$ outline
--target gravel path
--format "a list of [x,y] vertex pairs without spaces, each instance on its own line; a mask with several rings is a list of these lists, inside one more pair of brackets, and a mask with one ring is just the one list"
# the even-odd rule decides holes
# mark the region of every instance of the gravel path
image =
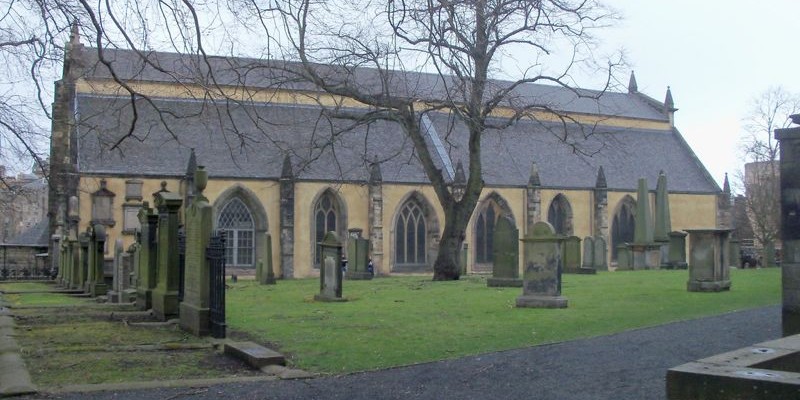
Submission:
[[74,393],[45,396],[55,399],[168,399],[172,400],[223,399],[446,399],[613,399],[618,400],[665,399],[665,375],[668,368],[698,359],[780,337],[780,306],[771,306],[600,337],[379,371],[306,380],[282,381],[214,385],[203,388],[155,389],[117,392]]

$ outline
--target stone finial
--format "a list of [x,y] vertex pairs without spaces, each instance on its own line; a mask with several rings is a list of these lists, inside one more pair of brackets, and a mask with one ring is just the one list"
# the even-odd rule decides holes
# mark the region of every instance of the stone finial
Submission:
[[197,165],[195,152],[194,148],[191,148],[189,159],[187,164],[186,177],[190,179],[193,178],[197,169]]
[[604,169],[601,165],[598,170],[598,172],[595,187],[599,189],[603,189],[607,188],[607,181],[604,173]]
[[672,113],[678,110],[675,106],[673,98],[671,92],[671,88],[668,86],[665,98],[664,105],[665,111],[668,113]]
[[382,174],[379,161],[377,155],[375,155],[372,164],[371,162],[370,167],[369,183],[373,184],[382,181]]
[[208,179],[208,174],[204,166],[200,165],[196,169],[194,173],[195,197],[197,201],[203,202],[207,202],[209,200],[202,194],[207,185]]
[[292,169],[291,158],[290,160],[290,155],[287,153],[284,158],[282,166],[281,179],[290,179],[294,177]]
[[726,172],[725,175],[723,185],[723,191],[726,195],[730,196],[731,193],[731,189],[729,181],[728,175]]
[[528,186],[541,186],[541,183],[539,174],[538,167],[535,161],[531,163],[531,168],[530,175],[528,183]]
[[464,185],[466,184],[466,180],[462,162],[459,160],[457,164],[454,176],[453,184],[456,185]]
[[633,70],[632,70],[630,75],[628,87],[628,92],[631,93],[638,93],[638,87],[634,72]]
[[69,42],[70,48],[75,48],[75,47],[80,45],[80,41],[79,26],[77,19],[72,22],[70,33],[70,38]]

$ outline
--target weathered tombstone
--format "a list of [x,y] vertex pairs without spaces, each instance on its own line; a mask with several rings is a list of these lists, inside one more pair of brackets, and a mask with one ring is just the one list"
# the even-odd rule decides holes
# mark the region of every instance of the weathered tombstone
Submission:
[[621,244],[617,246],[617,265],[616,270],[619,271],[631,270],[633,269],[631,256],[631,252],[628,244]]
[[212,207],[203,193],[208,181],[207,174],[203,166],[197,166],[194,176],[195,196],[185,213],[185,235],[186,244],[185,257],[184,290],[183,300],[180,304],[180,324],[181,328],[198,336],[210,334],[210,265],[206,253],[213,226]]
[[632,269],[636,270],[660,268],[661,263],[661,245],[654,243],[654,232],[653,221],[650,208],[650,202],[646,179],[640,177],[638,184],[635,222],[634,231],[634,242],[629,245],[631,255]]
[[111,290],[108,293],[109,301],[113,303],[118,303],[122,301],[123,280],[127,279],[122,270],[123,269],[122,264],[123,242],[121,238],[117,238],[113,250],[114,254],[113,263],[112,286]]
[[123,273],[122,300],[120,301],[127,303],[134,303],[136,299],[135,272],[137,256],[136,255],[136,245],[134,242],[122,255]]
[[502,217],[497,220],[495,227],[493,242],[493,276],[487,279],[487,286],[492,287],[522,287],[522,281],[519,277],[519,231],[508,218]]
[[730,239],[730,245],[729,262],[731,267],[739,268],[741,265],[741,250],[740,241],[737,239]]
[[148,202],[143,202],[142,207],[139,211],[138,215],[141,229],[138,235],[140,246],[138,250],[139,258],[137,266],[137,284],[136,288],[137,292],[137,307],[141,310],[146,310],[152,308],[152,293],[156,286],[157,282],[157,239],[158,217],[149,206]]
[[603,236],[597,236],[594,240],[594,257],[593,266],[596,271],[608,271],[608,252],[607,243]]
[[347,279],[358,280],[369,280],[374,277],[367,269],[369,258],[369,241],[362,237],[362,229],[353,228],[349,230],[349,237],[347,251],[347,255],[348,265],[346,273]]
[[[51,267],[59,269],[60,273],[63,269],[61,265],[60,254],[60,243],[61,237],[57,234],[53,234],[50,239],[51,243],[51,247],[54,254],[51,257]],[[64,280],[63,273],[62,275],[62,281]]]
[[516,307],[525,308],[567,308],[568,300],[561,296],[561,239],[557,237],[553,228],[548,222],[536,222],[532,228],[531,235],[523,239],[524,253],[523,294],[516,299]]
[[581,266],[581,252],[580,247],[581,239],[576,236],[570,236],[562,239],[562,257],[563,273],[579,273]]
[[92,242],[92,255],[90,269],[90,280],[89,291],[93,297],[106,295],[108,288],[105,282],[104,269],[105,258],[104,256],[106,236],[106,229],[104,225],[100,224],[95,224],[92,231],[91,244]]
[[583,249],[582,268],[594,268],[594,239],[590,236],[586,236],[583,241]]
[[323,241],[319,244],[321,253],[320,274],[320,293],[314,296],[316,301],[332,302],[347,301],[342,296],[342,246],[337,234],[331,231],[324,236]]
[[686,239],[687,233],[680,231],[674,231],[669,234],[670,238],[669,253],[669,264],[671,268],[678,269],[685,269],[689,267],[686,261]]
[[156,195],[156,205],[159,211],[157,257],[157,284],[152,293],[152,306],[155,316],[161,320],[165,320],[177,315],[179,311],[178,296],[179,279],[178,240],[179,218],[178,212],[182,203],[182,195],[166,191],[158,191]]
[[88,287],[87,283],[89,274],[90,256],[90,236],[87,232],[83,232],[78,236],[80,245],[80,258],[77,270],[78,273],[76,281],[71,283],[71,288],[74,289],[84,290]]
[[694,292],[712,292],[729,290],[731,285],[729,274],[730,269],[728,260],[729,248],[729,238],[731,230],[727,229],[699,229],[695,230],[688,230],[690,242],[689,279],[686,290]]
[[265,251],[266,253],[264,259],[258,261],[256,279],[261,284],[265,284],[272,285],[276,283],[272,260],[272,247],[271,236],[269,233],[265,233]]
[[656,190],[655,203],[655,212],[654,241],[660,248],[660,268],[672,268],[669,262],[669,252],[671,224],[666,174],[661,170],[658,178]]

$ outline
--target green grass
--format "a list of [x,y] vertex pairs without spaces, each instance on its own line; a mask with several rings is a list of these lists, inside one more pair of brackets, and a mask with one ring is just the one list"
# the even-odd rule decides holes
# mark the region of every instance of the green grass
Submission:
[[39,282],[6,282],[4,283],[0,283],[0,292],[11,291],[17,291],[40,290],[49,290],[53,289],[53,285],[51,284]]
[[86,304],[89,300],[82,298],[72,297],[64,294],[52,293],[23,293],[19,294],[6,294],[2,297],[12,306],[34,306],[69,305]]
[[317,372],[336,373],[376,369],[613,333],[626,330],[778,303],[780,299],[780,268],[754,270],[732,270],[732,291],[716,293],[690,293],[686,291],[687,271],[643,271],[564,276],[562,294],[570,300],[568,309],[519,309],[514,306],[516,297],[521,294],[521,288],[487,288],[483,277],[471,277],[453,282],[431,282],[429,277],[399,277],[344,282],[344,294],[350,301],[343,303],[321,303],[312,301],[320,286],[317,279],[281,281],[275,286],[261,286],[251,281],[238,281],[227,293],[227,323],[233,329],[244,332],[260,341],[273,343],[290,356],[294,366]]

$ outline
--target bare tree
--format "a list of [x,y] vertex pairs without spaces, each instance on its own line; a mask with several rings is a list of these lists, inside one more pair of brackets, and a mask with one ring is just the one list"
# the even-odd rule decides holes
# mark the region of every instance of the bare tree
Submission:
[[744,189],[746,207],[756,241],[765,246],[773,243],[779,237],[780,221],[780,189],[778,160],[780,151],[779,143],[774,136],[775,129],[788,127],[791,122],[789,116],[800,111],[800,96],[788,92],[780,87],[771,87],[753,100],[750,111],[743,121],[743,127],[746,132],[742,141],[741,151],[746,161],[744,172],[739,178]]
[[[591,47],[591,30],[612,19],[612,15],[593,1],[551,0],[538,1],[516,0],[447,0],[443,1],[411,0],[381,2],[353,1],[273,1],[266,7],[255,1],[245,1],[246,8],[273,41],[269,45],[281,52],[281,58],[298,60],[302,68],[296,74],[330,95],[354,100],[368,108],[363,112],[344,111],[340,108],[329,108],[327,115],[367,124],[382,120],[396,122],[409,139],[445,213],[444,228],[434,266],[434,280],[458,280],[460,251],[466,235],[466,228],[483,188],[481,138],[489,132],[502,131],[523,119],[536,120],[542,111],[556,117],[562,128],[552,131],[579,152],[581,139],[591,134],[591,126],[579,138],[568,134],[567,126],[578,122],[552,108],[549,99],[525,97],[523,89],[529,83],[549,83],[571,89],[577,97],[598,97],[603,91],[589,92],[572,89],[571,72],[577,65],[593,59],[587,52]],[[426,142],[426,118],[435,113],[446,113],[452,122],[451,129],[465,129],[467,133],[468,167],[463,192],[450,190],[451,180],[439,165]],[[527,54],[531,63],[515,79],[508,81],[492,80],[492,74],[499,71],[501,62],[516,54]],[[549,55],[567,48],[566,62],[556,68],[542,64]],[[434,80],[409,79],[413,73],[432,71]],[[616,59],[603,69],[607,88]]]

